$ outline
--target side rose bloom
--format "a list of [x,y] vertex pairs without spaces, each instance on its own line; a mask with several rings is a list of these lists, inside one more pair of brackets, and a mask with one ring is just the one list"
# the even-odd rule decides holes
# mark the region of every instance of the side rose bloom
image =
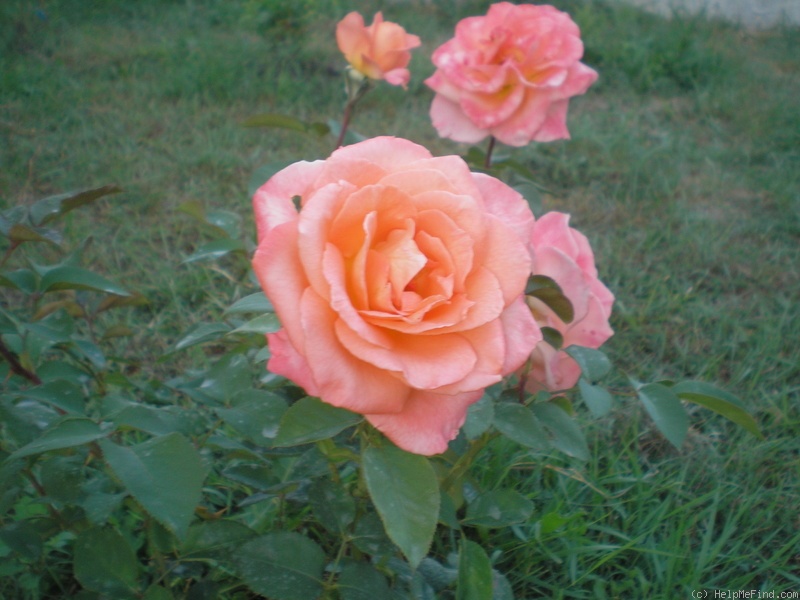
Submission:
[[[295,163],[273,176],[253,197],[259,244],[252,263],[264,291],[273,303],[284,329],[267,336],[272,355],[267,368],[290,379],[329,404],[361,413],[399,447],[425,456],[443,452],[463,424],[468,407],[480,398],[485,388],[521,367],[543,336],[522,296],[532,266],[528,246],[534,219],[523,197],[501,182],[484,174],[471,173],[459,156],[434,157],[422,147],[400,138],[380,137],[338,149],[325,161]],[[302,202],[299,212],[292,201],[297,195]]]
[[[575,318],[569,323],[564,323],[554,312],[538,299],[528,297],[528,302],[539,326],[555,328],[563,337],[563,348],[575,345],[597,349],[613,334],[608,321],[615,297],[598,278],[593,253],[586,236],[569,226],[569,215],[557,212],[550,212],[538,219],[533,227],[530,246],[533,259],[533,275],[546,275],[555,281],[572,304]],[[572,388],[577,382],[581,373],[579,365],[564,350],[557,350],[544,341],[537,345],[531,357],[531,368],[525,388],[534,393],[540,390],[557,391]]]
[[389,84],[407,86],[410,76],[407,66],[410,60],[410,50],[421,45],[418,36],[406,33],[400,25],[383,20],[381,11],[375,15],[372,25],[366,27],[362,16],[357,12],[351,12],[337,24],[336,36],[338,47],[353,68],[365,76],[376,80],[385,79]]
[[503,2],[492,5],[485,16],[465,18],[456,25],[455,37],[438,48],[431,57],[437,70],[425,83],[436,92],[430,111],[432,121],[440,136],[460,142],[475,143],[490,135],[509,146],[523,146],[532,141],[544,142],[569,138],[566,122],[569,97],[584,93],[597,78],[597,73],[579,61],[584,52],[578,27],[567,14],[547,5],[519,5]]

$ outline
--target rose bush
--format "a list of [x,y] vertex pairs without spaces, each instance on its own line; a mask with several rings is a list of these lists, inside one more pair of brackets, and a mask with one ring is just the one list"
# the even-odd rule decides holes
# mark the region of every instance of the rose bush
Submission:
[[507,185],[487,175],[470,172],[461,157],[434,157],[424,148],[401,138],[382,137],[341,148],[324,161],[294,163],[271,178],[253,197],[259,244],[253,260],[254,269],[284,328],[267,338],[271,352],[268,370],[285,376],[327,403],[361,413],[399,447],[425,456],[443,452],[464,422],[468,406],[480,399],[484,389],[521,367],[543,336],[522,296],[532,266],[528,246],[535,221],[525,200]]
[[354,69],[363,75],[372,79],[383,79],[393,85],[401,85],[405,87],[408,83],[410,76],[407,66],[410,60],[410,50],[421,45],[419,37],[408,33],[400,25],[383,20],[381,11],[376,14],[370,26],[365,26],[363,18],[358,12],[351,12],[338,23],[336,31],[337,44],[347,60]]
[[[530,241],[534,275],[544,275],[555,281],[572,305],[575,317],[567,324],[548,306],[536,298],[528,297],[527,301],[539,325],[556,329],[563,337],[563,348],[574,345],[597,349],[614,333],[608,322],[614,300],[614,296],[598,278],[593,252],[586,237],[574,228],[569,227],[569,215],[557,212],[550,212],[538,219],[534,225]],[[580,367],[565,351],[557,349],[543,341],[536,346],[531,358],[531,368],[526,383],[526,388],[533,393],[541,390],[556,391],[568,389],[576,385],[581,373]]]
[[584,52],[578,27],[569,16],[551,6],[517,5],[504,2],[492,5],[485,16],[465,18],[456,25],[455,37],[438,48],[431,57],[438,70],[425,82],[436,92],[430,111],[432,121],[440,136],[460,142],[475,143],[490,135],[510,146],[522,146],[532,141],[546,142],[569,137],[566,122],[569,97],[584,93],[597,78],[597,73],[579,61]]

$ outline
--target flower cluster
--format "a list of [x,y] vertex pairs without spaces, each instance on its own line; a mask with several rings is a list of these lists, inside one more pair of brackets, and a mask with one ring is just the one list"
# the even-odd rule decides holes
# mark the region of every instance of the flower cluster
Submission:
[[[326,161],[298,162],[275,174],[253,197],[259,242],[252,265],[284,328],[268,336],[271,372],[287,377],[324,402],[359,413],[401,448],[423,455],[441,454],[463,425],[469,406],[482,398],[485,388],[517,373],[529,391],[569,389],[581,375],[578,365],[562,349],[574,344],[597,349],[612,333],[608,321],[614,297],[599,280],[587,238],[568,225],[569,215],[551,212],[536,220],[523,196],[488,174],[473,173],[459,156],[434,157],[423,147],[401,138],[379,137],[336,150]],[[430,115],[441,136],[472,143],[489,136],[513,146],[568,137],[565,122],[569,97],[585,92],[598,75],[579,61],[583,49],[577,27],[568,16],[549,6],[494,4],[486,16],[465,19],[457,25],[456,36],[432,54],[437,70],[426,82],[436,93]],[[421,41],[378,13],[368,28],[360,14],[351,12],[337,25],[337,43],[352,68],[365,77],[405,86],[409,80],[409,51]],[[565,321],[545,303],[524,293],[531,275],[549,277],[572,306],[573,319]],[[555,329],[564,341],[559,348],[544,341],[543,328]]]
[[425,82],[436,92],[430,111],[433,123],[440,135],[461,142],[475,143],[490,135],[511,146],[523,146],[532,141],[546,142],[569,137],[566,120],[569,97],[584,93],[597,78],[597,73],[579,61],[584,52],[578,27],[568,15],[550,6],[516,5],[505,2],[493,5],[485,16],[464,19],[457,25],[455,38],[435,50],[432,59],[438,70]]

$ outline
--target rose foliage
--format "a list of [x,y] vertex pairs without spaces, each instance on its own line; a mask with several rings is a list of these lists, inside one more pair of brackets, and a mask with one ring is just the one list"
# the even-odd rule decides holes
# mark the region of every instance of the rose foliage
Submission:
[[[181,208],[216,236],[182,261],[190,264],[223,258],[215,270],[236,283],[235,302],[212,322],[194,324],[160,360],[205,345],[207,364],[149,370],[118,341],[137,334],[115,315],[119,309],[138,311],[148,299],[82,266],[81,247],[67,253],[55,222],[74,210],[122,190],[113,185],[60,195],[0,211],[0,381],[0,558],[0,597],[146,599],[267,597],[276,600],[394,598],[513,599],[512,583],[493,566],[508,544],[486,530],[513,527],[513,544],[543,544],[576,528],[558,512],[534,516],[533,496],[541,477],[525,475],[526,489],[501,488],[524,465],[542,465],[584,482],[579,461],[590,458],[589,447],[573,415],[601,416],[613,408],[613,395],[600,384],[612,366],[599,348],[609,337],[613,295],[599,279],[590,242],[558,211],[535,218],[526,199],[501,179],[509,174],[491,163],[491,142],[482,173],[473,172],[459,156],[436,156],[413,142],[393,137],[377,137],[335,150],[328,158],[259,173],[253,201],[258,245],[243,241],[237,213],[186,203]],[[456,37],[434,53],[432,121],[442,136],[469,143],[490,136],[513,146],[565,137],[568,97],[585,92],[597,75],[579,61],[583,49],[575,23],[552,7],[501,3],[456,25]],[[409,82],[409,50],[421,42],[378,13],[369,27],[353,12],[337,26],[337,41],[349,64],[347,101],[336,145],[343,143],[353,105],[372,87],[352,72],[400,86]],[[660,431],[679,449],[690,424],[682,401],[707,406],[760,436],[756,423],[733,397],[705,383],[636,383],[636,393]],[[478,455],[492,453],[498,437],[516,460],[493,479],[470,471]],[[322,138],[335,128],[282,115],[265,115],[257,123]],[[552,448],[568,456],[568,471],[549,459]],[[264,290],[238,297],[252,282],[250,266]]]

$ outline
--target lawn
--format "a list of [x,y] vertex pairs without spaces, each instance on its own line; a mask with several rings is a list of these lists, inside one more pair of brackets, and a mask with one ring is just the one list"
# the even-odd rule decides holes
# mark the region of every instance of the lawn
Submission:
[[[612,319],[615,335],[604,348],[616,367],[608,383],[616,398],[615,410],[596,420],[575,401],[591,452],[586,462],[552,451],[532,451],[498,441],[476,462],[474,485],[487,490],[510,485],[534,503],[533,517],[507,530],[480,530],[475,534],[519,598],[688,598],[692,589],[800,592],[800,112],[800,29],[788,28],[758,32],[687,16],[667,20],[629,8],[593,1],[553,0],[581,26],[587,63],[601,74],[597,84],[570,104],[570,140],[496,151],[525,165],[538,185],[528,198],[537,212],[564,210],[592,242],[601,278],[617,297]],[[344,62],[333,38],[336,22],[352,9],[371,16],[377,10],[423,39],[414,52],[408,91],[382,84],[359,105],[351,127],[362,136],[399,135],[423,144],[436,155],[465,153],[468,147],[438,138],[426,115],[433,95],[422,81],[434,71],[428,57],[464,16],[484,13],[489,3],[466,0],[375,2],[248,0],[49,1],[36,4],[7,0],[0,7],[0,208],[4,211],[62,192],[114,184],[123,190],[63,218],[65,247],[82,247],[82,264],[142,295],[146,302],[99,314],[95,327],[121,333],[104,341],[108,364],[135,384],[120,385],[131,400],[202,413],[203,397],[189,385],[221,355],[220,344],[180,344],[195,323],[219,323],[232,302],[258,291],[247,262],[255,237],[249,194],[270,165],[327,157],[335,140],[282,129],[242,126],[253,115],[278,112],[313,122],[342,118]],[[38,488],[39,466],[30,463],[23,472],[0,470],[0,558],[0,596],[11,598],[73,597],[81,587],[71,574],[74,533],[33,531],[35,552],[19,549],[19,522],[70,502]],[[108,508],[112,521],[129,534],[143,566],[136,576],[177,598],[255,598],[225,560],[180,562],[168,542],[154,551],[150,524],[126,504]],[[707,380],[739,397],[758,423],[763,440],[705,409],[690,408],[691,428],[680,450],[666,442],[630,391],[629,380]],[[258,484],[239,475],[235,489],[216,471],[205,483],[204,506],[211,512],[259,493]],[[211,260],[190,260],[201,247],[220,238],[238,241],[246,251]],[[0,459],[25,444],[7,410],[0,415]],[[242,522],[261,533],[277,518],[253,500],[243,502]],[[7,312],[31,308],[35,300],[4,288],[0,301]],[[65,471],[90,459],[63,453],[56,457]],[[19,390],[11,384],[0,390],[5,407],[18,402]],[[447,540],[436,539],[434,553],[446,557]],[[40,260],[53,259],[59,252],[45,247]],[[189,429],[191,441],[204,440],[205,432]],[[233,363],[216,368],[249,375]],[[438,597],[456,597],[447,587]]]

